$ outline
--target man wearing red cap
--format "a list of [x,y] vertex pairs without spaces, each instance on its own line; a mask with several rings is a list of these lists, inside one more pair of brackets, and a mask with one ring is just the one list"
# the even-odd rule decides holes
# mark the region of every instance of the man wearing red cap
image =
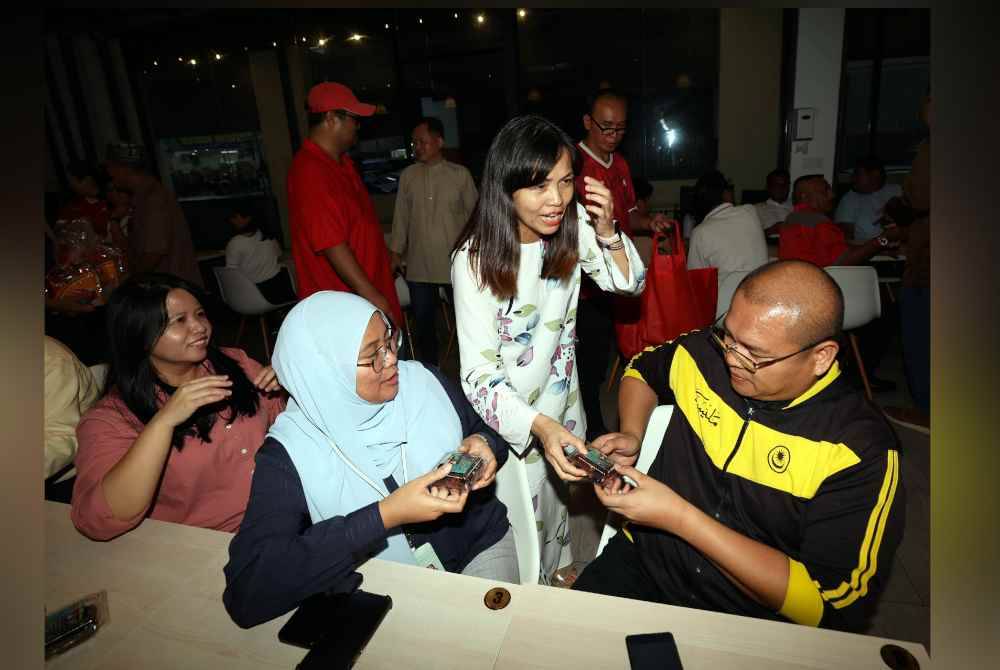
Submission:
[[294,158],[287,181],[292,249],[298,282],[298,295],[300,300],[320,290],[337,290],[353,292],[368,300],[398,324],[402,322],[402,313],[395,290],[389,255],[372,201],[347,151],[355,144],[361,119],[374,113],[376,106],[359,102],[351,90],[340,83],[326,82],[312,87],[308,96],[310,134]]

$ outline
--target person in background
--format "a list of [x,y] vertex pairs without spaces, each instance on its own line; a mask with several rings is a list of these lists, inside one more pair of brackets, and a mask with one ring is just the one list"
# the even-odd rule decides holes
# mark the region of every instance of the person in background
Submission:
[[128,265],[130,274],[157,272],[175,275],[199,287],[203,286],[203,280],[197,263],[189,226],[174,194],[157,179],[146,171],[142,147],[130,144],[112,144],[104,166],[115,188],[129,191],[133,196],[134,212],[130,220],[127,248]]
[[549,584],[554,571],[572,563],[564,480],[580,480],[587,474],[569,463],[562,448],[570,444],[583,451],[587,425],[580,401],[576,348],[577,306],[582,271],[588,273],[603,290],[636,296],[643,290],[646,272],[630,239],[615,229],[611,191],[594,178],[585,178],[585,196],[576,195],[573,167],[576,148],[564,131],[540,116],[523,116],[510,120],[495,137],[487,154],[478,205],[456,244],[452,265],[462,388],[481,417],[508,442],[524,464],[535,509],[541,554],[541,580]]
[[901,237],[899,227],[887,225],[879,236],[858,244],[849,244],[842,228],[828,217],[833,208],[833,190],[822,174],[800,176],[795,182],[794,193],[795,207],[784,223],[779,225],[779,258],[805,260],[822,267],[833,265],[858,265],[895,244]]
[[[273,362],[279,379],[291,395],[286,411],[278,418],[257,455],[247,514],[231,545],[223,602],[236,624],[248,627],[288,612],[308,596],[341,587],[361,564],[371,557],[513,583],[519,582],[517,554],[505,506],[495,497],[494,475],[507,459],[508,446],[475,412],[459,388],[434,368],[415,362],[398,360],[399,335],[385,315],[361,297],[343,292],[319,291],[292,308],[279,333]],[[437,467],[446,455],[457,450],[484,459],[482,475],[469,489],[451,490],[438,484],[451,467]]]
[[308,93],[309,135],[295,156],[288,174],[287,184],[292,250],[296,274],[298,295],[301,299],[321,290],[336,290],[352,292],[368,300],[397,324],[401,323],[402,312],[396,292],[389,254],[371,198],[348,152],[356,143],[362,119],[375,113],[375,106],[359,102],[349,87],[333,82],[325,82],[312,87]]
[[[619,393],[621,432],[600,437],[593,445],[616,462],[616,470],[633,478],[639,487],[594,487],[603,504],[629,521],[577,580],[573,588],[623,597],[854,632],[862,631],[886,579],[904,530],[906,505],[896,438],[880,412],[840,376],[837,357],[844,314],[843,295],[838,285],[819,267],[800,261],[780,261],[763,265],[741,281],[729,309],[716,326],[688,334],[635,356],[624,374]],[[652,412],[657,405],[675,405],[659,449],[646,475],[633,468]]]
[[[617,150],[624,138],[628,111],[627,99],[623,93],[610,88],[602,88],[592,96],[582,121],[586,134],[577,145],[579,159],[575,165],[577,198],[581,201],[587,198],[586,183],[587,178],[601,182],[611,192],[616,230],[631,239],[637,233],[648,235],[654,231],[665,231],[668,219],[662,214],[641,213],[638,209],[629,164]],[[615,350],[614,325],[616,310],[620,318],[638,312],[638,301],[615,301],[588,276],[583,277],[577,318],[580,388],[587,421],[588,440],[607,431],[600,405],[600,389],[606,376],[609,354]]]
[[863,242],[879,236],[882,232],[881,221],[885,204],[892,198],[900,196],[903,192],[899,185],[886,183],[886,174],[884,164],[878,157],[870,156],[858,160],[854,169],[852,189],[843,195],[836,209],[834,220],[838,223],[851,226],[853,230],[853,241]]
[[94,166],[84,161],[74,161],[67,168],[68,182],[75,196],[57,213],[57,221],[69,221],[79,218],[84,218],[90,221],[92,229],[101,242],[109,243],[120,249],[126,249],[125,238],[120,226],[111,219],[108,203],[101,195],[101,172]]
[[636,206],[638,213],[644,217],[650,217],[650,201],[654,190],[652,184],[647,180],[640,176],[633,176],[632,180]]
[[90,369],[82,364],[69,348],[47,335],[44,339],[44,459],[45,499],[70,503],[74,475],[73,462],[77,452],[77,442],[76,429],[81,417],[100,396],[100,388]]
[[409,289],[414,320],[416,356],[425,363],[438,364],[437,326],[441,289],[450,292],[450,251],[474,208],[479,194],[467,168],[445,159],[442,154],[444,143],[444,126],[438,118],[425,117],[418,122],[411,134],[416,162],[401,172],[396,199],[389,247],[393,273],[404,273]]
[[234,232],[225,249],[226,266],[237,268],[256,284],[264,298],[275,306],[296,300],[295,292],[288,270],[279,261],[282,251],[276,240],[264,237],[263,233],[251,214],[237,210],[231,213],[227,221]]
[[787,169],[778,168],[769,173],[766,180],[766,187],[769,196],[767,200],[754,206],[763,230],[767,233],[776,225],[782,223],[792,211],[792,204],[789,198],[790,188],[790,175]]
[[885,411],[891,421],[929,434],[930,416],[930,199],[931,192],[930,139],[934,120],[932,99],[929,91],[922,103],[919,115],[928,129],[928,137],[920,143],[909,174],[904,182],[903,197],[891,204],[898,206],[892,209],[887,203],[886,210],[894,212],[900,220],[896,222],[905,233],[904,251],[906,256],[899,303],[904,365],[908,386],[916,408],[886,407]]
[[113,293],[108,306],[107,331],[111,355],[106,394],[84,414],[78,426],[77,478],[73,489],[71,519],[80,532],[95,540],[109,540],[134,528],[147,518],[233,532],[240,526],[249,495],[254,455],[284,404],[273,370],[252,360],[242,350],[218,348],[212,341],[213,329],[202,306],[204,301],[200,288],[180,278],[160,273],[132,277]]
[[[131,192],[123,189],[117,188],[108,177],[106,183],[106,195],[109,207],[109,221],[111,226],[117,226],[123,236],[127,238],[129,231],[129,227],[134,211]],[[119,248],[127,250],[127,242]]]
[[732,205],[730,184],[721,172],[711,171],[700,177],[695,187],[695,216],[699,221],[692,231],[687,257],[687,269],[696,269],[714,267],[718,269],[718,284],[720,291],[734,273],[742,271],[749,272],[768,262],[767,246],[765,236],[753,205]]

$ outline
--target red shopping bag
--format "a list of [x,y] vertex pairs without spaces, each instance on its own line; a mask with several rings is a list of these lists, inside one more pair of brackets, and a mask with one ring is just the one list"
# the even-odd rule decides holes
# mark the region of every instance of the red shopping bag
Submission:
[[[654,235],[652,255],[646,277],[646,286],[641,298],[640,336],[646,346],[654,346],[673,339],[684,333],[708,326],[714,321],[718,291],[718,268],[688,270],[686,266],[686,254],[680,234],[680,227],[674,224],[670,233]],[[669,237],[671,245],[666,244]]]

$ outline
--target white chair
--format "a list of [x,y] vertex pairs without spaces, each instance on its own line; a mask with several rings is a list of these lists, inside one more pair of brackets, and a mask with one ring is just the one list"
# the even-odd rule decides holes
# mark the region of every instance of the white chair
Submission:
[[411,303],[411,299],[408,284],[402,276],[396,276],[395,281],[395,287],[397,295],[403,315],[403,322],[402,326],[410,352],[410,357],[416,360],[415,348],[415,344],[412,337],[409,319]]
[[212,267],[220,288],[220,296],[227,305],[241,316],[235,344],[240,344],[247,316],[258,316],[264,343],[266,363],[270,364],[270,339],[266,319],[267,314],[295,303],[295,300],[276,305],[269,302],[260,292],[256,284],[252,281],[240,270],[234,267]]
[[720,285],[718,290],[716,319],[720,318],[729,308],[736,289],[739,284],[749,273],[748,271],[735,271],[728,275]]
[[[674,405],[662,405],[655,408],[650,417],[635,467],[642,473],[647,473],[661,446],[668,425],[674,409]],[[611,537],[621,528],[622,520],[620,516],[609,512],[598,546],[596,555],[600,555]]]
[[88,367],[94,379],[98,389],[103,390],[106,381],[109,368],[109,364],[104,363],[88,366]]
[[496,474],[496,496],[507,507],[509,520],[513,530],[518,559],[521,584],[537,584],[540,576],[540,548],[535,514],[524,462],[512,450],[506,462]]
[[844,319],[843,328],[847,333],[854,355],[857,367],[868,398],[872,399],[871,388],[860,353],[856,335],[853,330],[867,324],[881,316],[881,302],[877,271],[872,266],[830,266],[825,269],[841,288],[844,298]]

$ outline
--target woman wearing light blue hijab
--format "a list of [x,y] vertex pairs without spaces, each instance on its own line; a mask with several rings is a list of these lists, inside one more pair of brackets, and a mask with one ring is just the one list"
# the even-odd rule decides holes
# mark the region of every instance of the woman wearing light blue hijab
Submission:
[[[513,582],[518,581],[516,552],[504,505],[496,499],[492,485],[495,473],[507,458],[508,444],[483,422],[458,387],[432,368],[397,358],[399,339],[386,317],[364,298],[346,292],[322,291],[300,302],[286,317],[278,336],[271,365],[291,398],[258,453],[246,516],[230,547],[223,600],[233,620],[244,628],[280,616],[314,593],[348,588],[355,568],[371,557]],[[447,453],[460,449],[485,460],[484,475],[471,490],[457,493],[435,485],[449,469],[435,467]]]

